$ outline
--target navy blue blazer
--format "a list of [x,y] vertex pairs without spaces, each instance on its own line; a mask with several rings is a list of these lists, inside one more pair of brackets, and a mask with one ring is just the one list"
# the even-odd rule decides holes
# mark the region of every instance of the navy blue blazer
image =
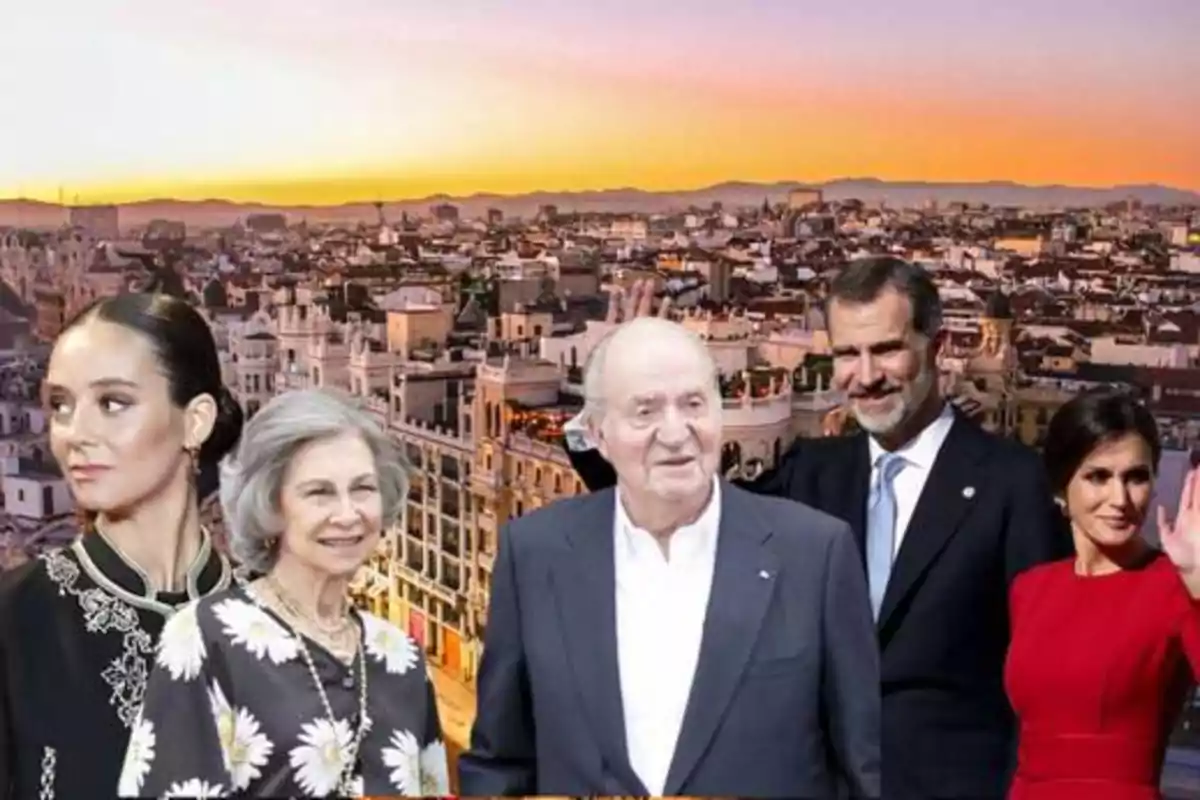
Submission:
[[[664,795],[835,798],[840,784],[857,797],[878,797],[880,764],[880,712],[878,652],[865,582],[851,531],[844,522],[795,502],[758,496],[724,483],[714,576],[696,672]],[[612,489],[561,501],[510,522],[501,534],[477,690],[478,708],[469,750],[459,758],[460,793],[467,796],[558,795],[646,796],[648,792],[631,767],[627,754],[617,655],[614,544],[615,495]]]

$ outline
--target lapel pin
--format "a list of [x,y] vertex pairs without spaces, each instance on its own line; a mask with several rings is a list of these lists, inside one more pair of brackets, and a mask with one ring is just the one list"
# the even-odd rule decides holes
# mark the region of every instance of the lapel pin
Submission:
[[962,491],[962,496],[967,499],[971,499],[975,494],[975,488],[972,486],[966,486]]
[[770,573],[765,570],[759,571],[759,577],[764,580],[768,580],[771,576]]

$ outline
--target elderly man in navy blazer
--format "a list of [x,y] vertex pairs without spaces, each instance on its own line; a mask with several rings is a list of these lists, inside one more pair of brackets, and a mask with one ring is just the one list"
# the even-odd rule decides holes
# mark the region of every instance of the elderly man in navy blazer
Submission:
[[715,366],[703,342],[679,325],[652,317],[627,322],[598,346],[584,376],[588,419],[592,434],[619,477],[615,488],[555,503],[509,523],[501,533],[477,692],[478,707],[469,750],[459,759],[460,792],[474,796],[585,795],[792,797],[879,796],[881,722],[878,653],[867,586],[849,525],[794,501],[754,495],[718,479],[722,412]]

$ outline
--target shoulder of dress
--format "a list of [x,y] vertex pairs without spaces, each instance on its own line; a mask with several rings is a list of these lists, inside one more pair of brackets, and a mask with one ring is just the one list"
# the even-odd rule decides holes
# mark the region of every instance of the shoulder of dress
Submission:
[[1031,587],[1068,581],[1073,573],[1073,558],[1066,558],[1034,565],[1020,572],[1013,580],[1010,591],[1014,593],[1031,591]]
[[192,601],[187,605],[199,613],[206,613],[211,614],[215,607],[229,600],[237,600],[246,602],[237,591],[244,586],[236,582],[232,582],[225,587],[216,589],[203,596]]
[[70,587],[74,585],[81,573],[81,563],[72,546],[67,545],[49,548],[19,566],[0,574],[0,585],[5,588],[33,583],[39,583],[47,579],[53,583]]
[[78,561],[69,548],[53,548],[42,553],[24,563],[0,573],[0,619],[9,619],[13,613],[19,614],[32,603],[38,605],[53,601],[60,596],[77,594],[83,589],[90,588],[91,584],[78,585],[83,574]]
[[32,558],[28,563],[50,563],[57,560],[66,559],[71,561],[78,562],[78,557],[75,551],[75,542],[63,545],[59,545],[45,549]]
[[364,629],[364,635],[371,641],[378,641],[379,634],[384,634],[384,640],[398,641],[403,640],[417,652],[423,651],[420,644],[413,635],[396,623],[365,610],[359,609],[358,614]]
[[201,638],[211,650],[215,646],[218,650],[229,637],[228,626],[246,617],[246,611],[240,608],[240,604],[257,609],[255,605],[238,594],[236,586],[229,586],[189,602],[174,613],[166,624],[172,631],[197,629]]
[[364,625],[376,629],[386,629],[408,635],[403,629],[389,620],[366,610],[358,609],[358,614]]
[[1177,568],[1165,553],[1159,552],[1152,562],[1144,571],[1146,582],[1153,582],[1156,586],[1155,593],[1164,592],[1173,599],[1175,607],[1184,619],[1188,619],[1194,616],[1200,609],[1200,599],[1193,598],[1180,576]]
[[232,585],[225,588],[216,590],[204,596],[194,599],[182,607],[173,615],[172,619],[181,616],[189,616],[193,618],[203,631],[210,632],[211,627],[220,624],[217,615],[217,609],[224,604],[232,600],[237,602],[242,599],[235,594],[236,585]]
[[43,558],[40,556],[0,573],[0,604],[6,604],[35,585],[44,581],[47,575],[47,565]]

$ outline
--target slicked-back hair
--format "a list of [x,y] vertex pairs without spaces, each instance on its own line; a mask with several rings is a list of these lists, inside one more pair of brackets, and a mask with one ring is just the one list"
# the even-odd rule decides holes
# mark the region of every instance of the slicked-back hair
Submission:
[[829,319],[829,309],[834,301],[857,305],[873,302],[886,290],[892,289],[908,299],[912,309],[912,329],[926,338],[933,338],[942,327],[942,307],[937,287],[924,268],[893,256],[869,256],[851,261],[830,282],[826,302],[826,318]]
[[208,496],[215,487],[219,461],[235,448],[244,423],[242,408],[222,382],[220,361],[211,328],[199,312],[183,299],[155,291],[119,294],[96,300],[68,321],[60,335],[94,320],[117,325],[144,337],[153,349],[159,368],[167,380],[172,403],[182,409],[200,394],[210,394],[217,406],[217,414],[211,433],[199,449],[197,486],[200,497]]
[[231,550],[242,568],[259,575],[269,572],[278,555],[278,540],[284,528],[280,505],[281,488],[287,469],[296,453],[307,444],[349,433],[360,435],[373,454],[382,501],[384,528],[392,524],[401,514],[408,494],[410,466],[402,453],[369,413],[345,392],[324,389],[294,390],[275,397],[258,411],[245,426],[237,450],[222,463],[220,499]]

